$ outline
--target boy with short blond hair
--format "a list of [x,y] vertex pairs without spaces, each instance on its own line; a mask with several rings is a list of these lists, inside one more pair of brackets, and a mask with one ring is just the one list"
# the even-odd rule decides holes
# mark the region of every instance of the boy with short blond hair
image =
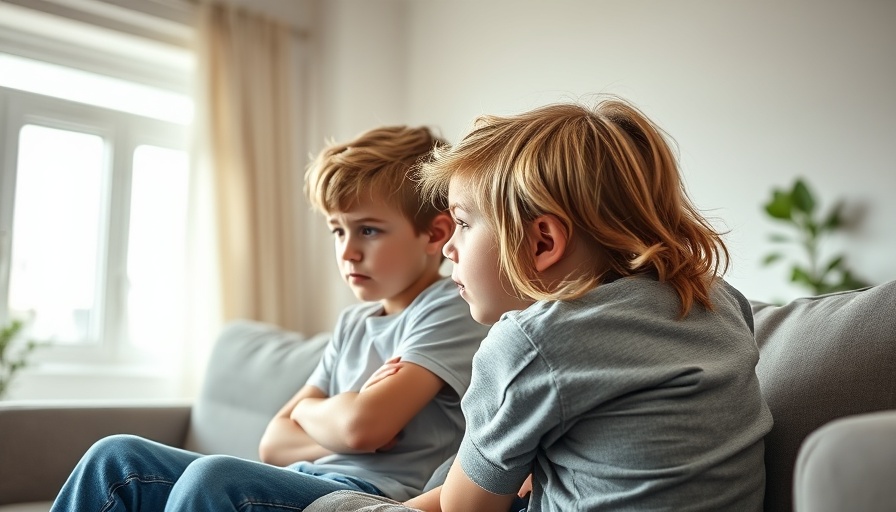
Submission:
[[97,442],[82,459],[56,499],[53,510],[146,509],[196,511],[233,510],[246,507],[300,510],[319,497],[336,490],[358,490],[403,501],[420,493],[432,471],[457,450],[465,428],[459,402],[470,382],[471,360],[488,329],[473,320],[454,283],[440,274],[443,248],[456,226],[442,205],[433,205],[419,197],[410,174],[415,163],[427,159],[435,145],[444,143],[427,129],[398,126],[373,129],[346,143],[329,145],[314,159],[306,174],[306,191],[313,205],[324,214],[333,233],[339,273],[362,303],[347,307],[339,316],[332,339],[310,379],[270,422],[260,442],[259,453],[265,464],[227,456],[204,456],[130,436],[113,436]]

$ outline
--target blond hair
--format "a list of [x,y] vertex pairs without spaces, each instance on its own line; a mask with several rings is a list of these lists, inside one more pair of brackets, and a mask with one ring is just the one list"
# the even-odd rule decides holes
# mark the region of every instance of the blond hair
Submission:
[[343,143],[331,143],[313,159],[306,170],[304,189],[313,207],[324,213],[349,210],[365,198],[385,201],[396,207],[413,225],[417,233],[425,232],[436,215],[445,209],[444,202],[423,201],[410,175],[414,164],[431,159],[431,150],[437,145],[447,145],[444,140],[434,135],[427,127],[385,126],[364,132],[353,140]]
[[[445,197],[450,180],[456,177],[476,196],[472,199],[498,237],[499,265],[518,295],[535,300],[565,300],[578,297],[612,276],[650,274],[673,286],[680,300],[680,315],[687,315],[695,301],[710,310],[709,286],[716,275],[727,270],[729,254],[718,232],[697,212],[684,191],[677,162],[664,133],[636,108],[619,98],[603,98],[592,108],[576,104],[554,104],[510,117],[481,116],[472,130],[456,147],[437,150],[432,161],[419,167],[417,175],[424,194],[429,198]],[[560,219],[571,240],[576,234],[597,251],[594,264],[550,288],[538,279],[530,253],[521,249],[526,245],[528,223],[546,213]]]

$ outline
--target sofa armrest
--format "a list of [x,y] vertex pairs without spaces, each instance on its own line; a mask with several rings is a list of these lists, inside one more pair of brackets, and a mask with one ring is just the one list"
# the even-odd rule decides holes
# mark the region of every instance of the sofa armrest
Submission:
[[794,511],[828,512],[848,510],[859,510],[869,512],[893,511],[896,498],[896,410],[849,416],[832,421],[812,433],[801,446],[795,472],[794,485]]
[[190,419],[190,405],[185,403],[119,403],[77,402],[53,403],[52,402],[0,402],[0,505],[37,501],[53,500],[70,473],[81,457],[94,442],[108,435],[123,433],[135,434],[174,446],[183,446]]

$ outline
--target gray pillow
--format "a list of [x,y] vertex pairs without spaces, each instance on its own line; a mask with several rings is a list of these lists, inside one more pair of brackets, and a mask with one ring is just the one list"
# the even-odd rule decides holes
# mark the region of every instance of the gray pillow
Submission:
[[767,483],[765,501],[765,511],[792,511],[792,491],[793,471],[800,444],[813,430],[834,419],[849,415],[896,408],[896,280],[867,289],[799,299],[782,306],[753,302],[755,334],[760,353],[757,371],[762,391],[772,412],[774,425],[765,442]]
[[275,326],[258,322],[238,321],[227,325],[220,335],[211,354],[202,390],[191,412],[191,423],[185,446],[189,450],[207,454],[225,454],[258,460],[258,443],[270,419],[305,383],[317,364],[330,337],[327,332],[307,339],[297,333],[284,331]]
[[896,506],[896,488],[893,481],[896,470],[896,411],[884,411],[838,419],[813,432],[804,443],[799,456],[795,473],[794,506],[796,511],[819,512],[839,512],[852,510],[866,512],[892,512]]
[[416,509],[406,507],[399,502],[387,498],[354,491],[335,491],[317,499],[304,509],[305,512],[421,512]]

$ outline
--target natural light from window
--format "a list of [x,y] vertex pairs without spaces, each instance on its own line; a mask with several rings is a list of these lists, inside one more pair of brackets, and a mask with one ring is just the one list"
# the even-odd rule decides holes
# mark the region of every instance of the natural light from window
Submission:
[[20,131],[14,213],[12,257],[9,299],[10,313],[33,320],[31,335],[37,338],[62,343],[82,343],[90,340],[95,309],[97,270],[104,167],[104,140],[96,135],[26,124]]
[[171,341],[178,338],[177,327],[184,323],[184,265],[186,250],[186,230],[189,155],[182,151],[142,144],[134,151],[127,267],[128,283],[128,335],[132,344],[149,351],[163,351]]
[[0,53],[0,86],[26,91],[130,113],[179,124],[186,125],[192,121],[194,113],[193,100],[187,95],[66,67],[6,54]]

